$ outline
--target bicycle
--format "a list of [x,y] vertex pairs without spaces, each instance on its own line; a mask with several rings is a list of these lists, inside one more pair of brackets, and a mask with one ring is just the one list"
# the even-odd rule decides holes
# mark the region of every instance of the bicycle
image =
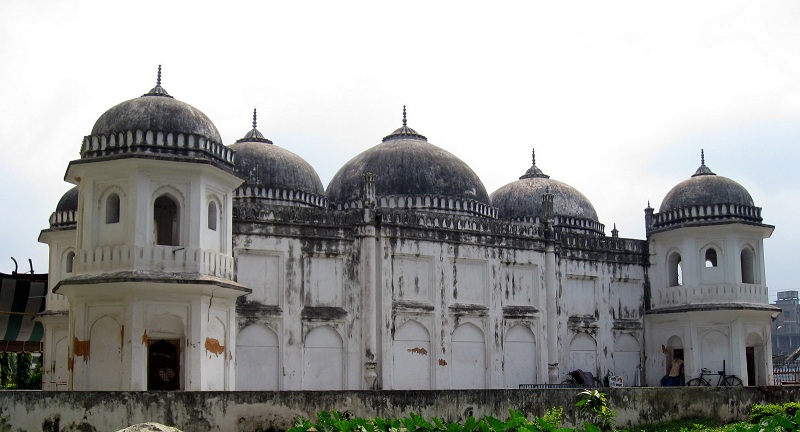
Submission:
[[706,375],[719,375],[717,386],[743,386],[743,383],[741,379],[735,375],[727,375],[725,369],[725,363],[723,360],[723,370],[715,373],[706,368],[702,368],[701,371],[700,377],[689,380],[686,384],[688,386],[711,386],[711,382],[703,377]]

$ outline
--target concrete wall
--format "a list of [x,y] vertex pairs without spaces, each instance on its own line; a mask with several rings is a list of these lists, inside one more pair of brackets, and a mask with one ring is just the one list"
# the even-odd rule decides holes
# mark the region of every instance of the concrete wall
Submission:
[[[570,424],[580,423],[574,406],[579,389],[559,389],[552,390],[389,391],[287,392],[65,392],[9,391],[0,392],[0,415],[8,418],[13,430],[38,431],[114,431],[132,424],[153,421],[177,427],[185,431],[253,431],[282,430],[292,425],[296,416],[313,417],[321,410],[336,410],[360,417],[398,417],[413,412],[428,418],[436,416],[449,421],[462,421],[469,416],[481,417],[487,415],[505,419],[509,409],[518,409],[531,416],[540,415],[553,406],[564,406],[566,421]],[[682,418],[705,417],[728,421],[746,419],[753,403],[777,403],[800,400],[800,386],[717,388],[634,388],[606,389],[612,408],[619,413],[617,427]]]

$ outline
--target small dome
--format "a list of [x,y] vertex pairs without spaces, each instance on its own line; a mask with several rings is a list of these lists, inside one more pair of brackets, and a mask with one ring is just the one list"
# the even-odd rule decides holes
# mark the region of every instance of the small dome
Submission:
[[479,215],[493,215],[493,210],[488,207],[488,195],[480,179],[467,164],[452,154],[428,142],[426,138],[407,126],[404,106],[403,126],[384,138],[382,143],[363,152],[346,163],[334,176],[327,188],[328,199],[341,207],[362,200],[363,177],[366,172],[376,174],[375,192],[378,200],[378,206],[411,208]]
[[667,193],[660,206],[659,212],[688,207],[721,204],[734,204],[753,207],[755,203],[748,191],[738,183],[728,178],[716,175],[704,164],[704,154],[701,150],[701,165],[692,177],[676,185]]
[[193,106],[175,99],[161,86],[161,69],[159,65],[158,77],[156,86],[141,97],[123,102],[108,110],[98,118],[89,136],[85,137],[81,150],[81,159],[89,159],[103,157],[129,157],[133,154],[139,155],[146,154],[150,157],[159,157],[207,160],[228,171],[232,169],[233,155],[222,143],[221,137],[216,127],[207,116]]
[[551,179],[536,166],[534,151],[532,165],[525,174],[516,181],[510,183],[498,189],[490,197],[492,205],[498,209],[498,218],[515,220],[542,221],[543,217],[542,199],[545,193],[553,194],[553,215],[555,219],[555,225],[565,227],[596,234],[603,234],[603,225],[599,224],[597,214],[592,204],[584,195],[574,188],[562,182]]
[[[237,190],[237,198],[246,196],[254,198],[271,196],[280,201],[302,201],[309,205],[324,206],[324,188],[318,175],[311,165],[302,158],[288,150],[275,145],[261,134],[257,128],[256,112],[254,109],[253,122],[253,128],[241,139],[228,147],[235,151],[235,170],[241,177],[245,178],[245,183]],[[302,193],[289,196],[277,198],[278,191],[291,191]]]
[[161,85],[161,68],[159,64],[157,83],[155,87],[141,97],[123,102],[106,111],[96,122],[92,130],[92,135],[108,135],[135,130],[195,134],[217,143],[223,142],[215,126],[207,116],[197,109],[186,103],[177,100],[170,96]]
[[77,211],[78,207],[78,186],[74,186],[65,193],[61,198],[58,203],[56,207],[56,212],[72,211]]
[[74,186],[65,193],[64,194],[59,201],[54,212],[50,215],[49,223],[51,229],[72,229],[77,226],[78,192],[78,186]]

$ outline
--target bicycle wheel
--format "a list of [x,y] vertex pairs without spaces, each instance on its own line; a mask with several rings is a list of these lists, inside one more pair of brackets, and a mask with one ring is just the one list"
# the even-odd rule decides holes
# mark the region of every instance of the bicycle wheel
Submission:
[[702,380],[699,378],[695,378],[690,380],[686,383],[686,386],[710,386],[710,385],[706,380]]
[[725,377],[721,385],[728,386],[743,386],[743,383],[741,379],[734,375],[730,375]]

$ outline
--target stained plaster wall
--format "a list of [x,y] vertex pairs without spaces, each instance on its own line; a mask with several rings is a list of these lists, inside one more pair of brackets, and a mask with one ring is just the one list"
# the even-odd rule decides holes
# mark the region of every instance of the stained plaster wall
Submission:
[[[65,392],[11,391],[0,392],[0,412],[13,430],[42,431],[114,431],[133,424],[151,421],[174,426],[184,431],[228,431],[253,432],[269,430],[284,430],[293,425],[297,417],[314,418],[319,411],[337,410],[348,415],[366,418],[382,417],[395,418],[407,416],[412,412],[427,418],[438,417],[448,421],[464,421],[468,416],[507,418],[509,409],[520,410],[530,417],[541,415],[550,407],[559,406],[565,409],[564,426],[574,426],[583,420],[574,405],[577,399],[577,389],[543,390],[382,391],[292,392]],[[668,420],[704,417],[727,422],[746,419],[754,403],[782,403],[800,399],[800,386],[780,386],[775,387],[725,388],[636,388],[606,389],[611,408],[617,411],[616,426],[621,427]]]
[[[237,359],[237,382],[242,388],[282,390],[329,390],[362,388],[361,353],[361,296],[359,256],[359,240],[340,232],[308,227],[280,227],[259,225],[252,228],[262,234],[234,235],[234,253],[237,259],[238,281],[252,289],[253,293],[242,299],[237,308],[237,320],[240,331],[250,337],[236,342],[245,347]],[[270,364],[258,358],[266,353],[278,361]],[[277,228],[279,236],[271,233]]]

